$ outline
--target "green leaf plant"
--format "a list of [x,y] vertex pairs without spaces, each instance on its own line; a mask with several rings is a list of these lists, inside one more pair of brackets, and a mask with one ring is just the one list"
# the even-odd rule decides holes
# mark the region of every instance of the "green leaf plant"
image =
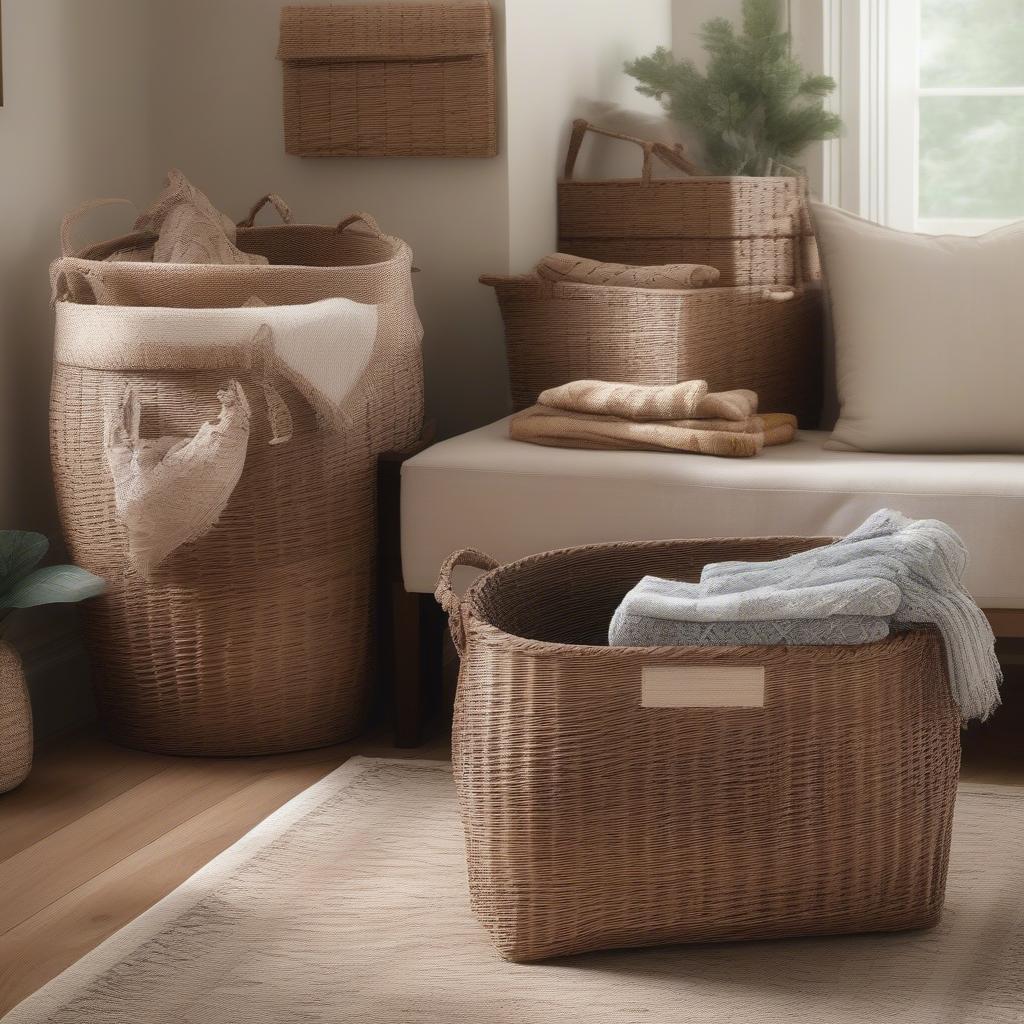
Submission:
[[842,129],[840,117],[824,108],[824,100],[837,85],[829,76],[806,73],[791,53],[790,35],[782,26],[778,0],[743,0],[741,33],[725,18],[714,18],[703,25],[699,35],[709,58],[703,75],[691,60],[675,60],[671,52],[663,47],[625,64],[626,73],[638,80],[637,92],[659,99],[673,118],[688,126],[703,144],[705,168],[712,174],[764,176],[799,173],[797,158],[812,143],[837,137]]
[[104,581],[90,572],[72,565],[60,565],[37,568],[49,547],[47,539],[39,533],[9,530],[0,532],[0,621],[12,610],[47,604],[78,602],[102,593],[105,588]]

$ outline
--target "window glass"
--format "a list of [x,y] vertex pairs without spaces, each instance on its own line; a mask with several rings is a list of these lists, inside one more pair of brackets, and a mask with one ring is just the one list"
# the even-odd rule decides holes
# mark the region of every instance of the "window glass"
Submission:
[[1024,96],[925,96],[919,99],[919,216],[927,218],[971,218],[1012,219],[1024,217]]
[[972,87],[1024,87],[1024,0],[921,0],[920,51],[920,85],[925,88]]

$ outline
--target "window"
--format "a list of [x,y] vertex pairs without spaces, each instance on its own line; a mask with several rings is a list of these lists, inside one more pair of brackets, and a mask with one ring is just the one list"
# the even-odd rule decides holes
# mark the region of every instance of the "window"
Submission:
[[931,233],[977,234],[1024,217],[1024,0],[847,0],[831,3],[826,15],[826,38],[832,37],[833,73],[840,81],[842,112],[850,134],[837,157],[844,180],[842,193],[828,198],[890,226]]

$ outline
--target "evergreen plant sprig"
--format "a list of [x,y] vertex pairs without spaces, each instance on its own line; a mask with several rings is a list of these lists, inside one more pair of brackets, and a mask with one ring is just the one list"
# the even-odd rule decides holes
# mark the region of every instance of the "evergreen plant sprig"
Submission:
[[700,37],[708,56],[706,72],[702,74],[691,59],[676,61],[670,51],[662,47],[625,65],[625,72],[639,81],[638,92],[661,100],[672,117],[693,129],[703,145],[705,167],[714,174],[763,176],[795,172],[798,155],[811,143],[836,137],[842,128],[840,117],[824,108],[824,99],[837,87],[830,76],[806,73],[790,52],[790,36],[781,23],[778,0],[743,0],[741,34],[726,18],[715,18],[702,25]]

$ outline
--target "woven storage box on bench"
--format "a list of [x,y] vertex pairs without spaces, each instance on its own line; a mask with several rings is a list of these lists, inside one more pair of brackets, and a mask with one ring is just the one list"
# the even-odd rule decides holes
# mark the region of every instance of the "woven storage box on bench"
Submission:
[[497,153],[494,48],[491,9],[487,3],[431,3],[410,5],[386,3],[284,7],[282,12],[278,55],[283,64],[285,147],[288,153],[301,156],[456,157],[488,157]]
[[542,390],[580,379],[663,385],[690,379],[706,379],[712,390],[747,388],[758,392],[762,411],[793,413],[805,429],[817,426],[821,403],[821,346],[820,295],[817,288],[768,288],[761,286],[677,290],[628,288],[547,281],[534,274],[508,278],[484,276],[479,280],[495,288],[503,317],[513,405],[518,410],[533,404]]
[[[300,225],[238,229],[238,246],[270,257],[271,265],[197,265],[129,262],[129,255],[152,240],[143,233],[116,239],[54,263],[54,283],[60,301],[51,406],[51,446],[57,497],[65,536],[75,561],[104,578],[108,592],[82,609],[102,724],[116,740],[131,746],[178,754],[258,754],[329,744],[351,736],[362,728],[372,695],[372,625],[377,455],[416,441],[422,426],[421,330],[411,294],[411,250],[363,215],[336,226]],[[150,575],[140,571],[115,496],[104,440],[112,414],[129,389],[140,399],[142,438],[190,437],[219,414],[218,391],[234,380],[248,401],[252,420],[241,474],[217,523],[197,540],[177,547]],[[340,409],[330,418],[299,380],[268,371],[262,351],[239,345],[163,344],[172,327],[203,312],[236,335],[247,335],[239,326],[304,317],[313,333],[325,314],[318,300],[341,298],[376,307],[365,362],[350,363],[350,387]],[[100,296],[120,296],[119,305],[87,305]],[[280,444],[278,419],[288,419],[291,435]],[[331,343],[355,349],[354,339],[341,332]],[[254,296],[268,307],[238,309]],[[122,259],[100,262],[115,251]]]
[[[558,185],[558,244],[561,251],[602,261],[646,265],[673,263],[707,264],[720,270],[720,286],[763,284],[796,285],[821,278],[820,264],[807,204],[806,180],[795,177],[693,176],[657,179],[652,176],[652,156],[681,171],[688,165],[678,149],[596,128],[583,120],[575,121],[563,176]],[[583,137],[589,131],[636,143],[644,149],[643,173],[640,179],[574,180],[573,173]]]
[[[916,928],[935,924],[942,908],[959,762],[959,715],[949,693],[939,635],[919,630],[861,647],[607,648],[608,622],[622,597],[645,573],[696,580],[704,563],[721,560],[777,558],[827,542],[823,539],[763,538],[596,545],[541,554],[493,569],[477,580],[459,603],[450,588],[453,565],[495,566],[478,552],[461,552],[446,563],[437,588],[462,655],[453,736],[453,764],[465,830],[472,905],[504,957],[525,961],[603,948]],[[763,699],[734,700],[733,678],[763,669]],[[662,706],[641,706],[646,676],[661,684]],[[725,669],[716,699],[708,699],[709,672]],[[688,706],[687,687],[703,688],[703,706]]]

